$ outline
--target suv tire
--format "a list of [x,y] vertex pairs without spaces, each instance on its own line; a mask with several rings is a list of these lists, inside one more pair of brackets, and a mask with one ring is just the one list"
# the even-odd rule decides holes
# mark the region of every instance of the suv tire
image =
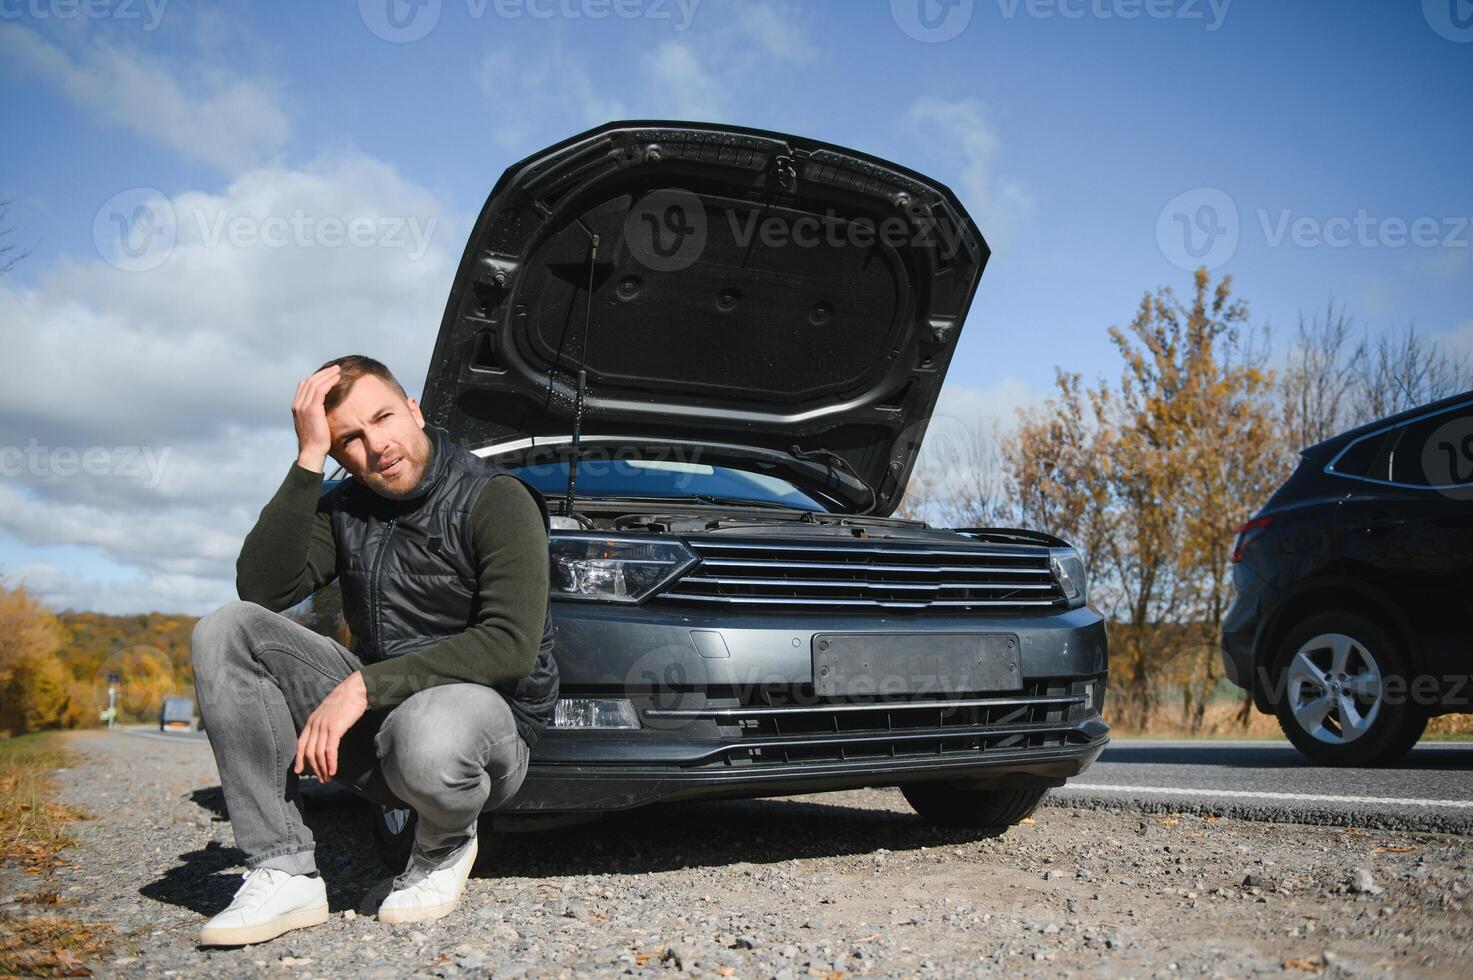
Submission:
[[981,789],[950,781],[926,781],[902,785],[901,790],[906,799],[920,816],[936,826],[968,829],[1005,828],[1018,823],[1034,811],[1047,791],[1047,787],[1026,787],[1014,789]]
[[[1311,615],[1284,635],[1275,658],[1275,712],[1283,732],[1298,749],[1317,764],[1328,766],[1374,766],[1393,762],[1405,756],[1423,734],[1429,715],[1407,697],[1411,677],[1404,654],[1386,631],[1365,617],[1343,609]],[[1401,696],[1388,702],[1385,695],[1389,685],[1401,691]]]

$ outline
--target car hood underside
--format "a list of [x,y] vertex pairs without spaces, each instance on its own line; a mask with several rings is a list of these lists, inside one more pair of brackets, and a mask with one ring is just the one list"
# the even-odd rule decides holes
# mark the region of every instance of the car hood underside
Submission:
[[850,511],[887,516],[903,493],[989,252],[986,243],[950,189],[913,171],[858,152],[783,134],[697,123],[617,122],[578,135],[511,166],[497,183],[474,227],[452,288],[423,392],[424,416],[472,448],[572,431],[579,373],[587,379],[580,431],[739,445],[799,459],[819,450],[839,456],[831,491]]

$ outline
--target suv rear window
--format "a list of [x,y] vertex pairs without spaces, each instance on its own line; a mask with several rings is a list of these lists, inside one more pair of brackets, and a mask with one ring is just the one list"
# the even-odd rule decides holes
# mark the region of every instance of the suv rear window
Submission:
[[1331,471],[1340,475],[1386,480],[1390,478],[1390,452],[1400,434],[1400,430],[1390,430],[1384,433],[1361,439],[1354,443],[1339,456],[1330,467]]
[[1329,471],[1340,475],[1413,487],[1473,486],[1473,405],[1465,405],[1364,437],[1347,447],[1328,467]]
[[1473,405],[1409,423],[1398,430],[1399,438],[1392,452],[1390,469],[1392,482],[1408,485],[1429,487],[1473,484]]

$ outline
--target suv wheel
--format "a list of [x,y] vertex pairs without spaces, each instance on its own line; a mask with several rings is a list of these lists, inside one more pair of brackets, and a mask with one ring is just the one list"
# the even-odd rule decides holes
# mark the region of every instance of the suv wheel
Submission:
[[989,789],[969,788],[964,784],[951,781],[928,781],[901,785],[902,794],[921,817],[938,826],[975,829],[988,828],[1005,828],[1021,821],[1034,811],[1047,791],[1047,787],[1027,787],[1015,789]]
[[[391,871],[402,872],[408,863],[414,839],[417,815],[412,809],[395,809],[376,804],[368,804],[371,826],[381,862]],[[484,814],[477,825],[478,851],[475,868],[479,869],[499,852],[503,837],[502,833],[492,828],[490,814]]]
[[[1286,736],[1301,752],[1320,765],[1337,766],[1383,764],[1401,758],[1416,744],[1427,724],[1427,715],[1406,697],[1410,677],[1402,654],[1383,629],[1363,617],[1345,610],[1313,615],[1284,636],[1277,661],[1283,688],[1275,710]],[[1387,689],[1399,690],[1403,696],[1388,701]]]

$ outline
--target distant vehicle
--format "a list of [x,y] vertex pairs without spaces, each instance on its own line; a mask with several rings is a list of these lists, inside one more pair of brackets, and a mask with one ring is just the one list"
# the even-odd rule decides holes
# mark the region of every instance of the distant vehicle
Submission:
[[1473,630],[1473,395],[1471,391],[1352,430],[1304,450],[1297,470],[1254,518],[1239,528],[1232,556],[1237,596],[1224,622],[1222,643],[1228,680],[1251,692],[1258,711],[1275,714],[1288,738],[1308,757],[1324,765],[1369,765],[1393,761],[1412,749],[1432,715],[1473,712]]
[[164,699],[159,716],[159,731],[164,732],[191,732],[196,730],[194,718],[194,702],[192,698],[181,696],[169,696]]

